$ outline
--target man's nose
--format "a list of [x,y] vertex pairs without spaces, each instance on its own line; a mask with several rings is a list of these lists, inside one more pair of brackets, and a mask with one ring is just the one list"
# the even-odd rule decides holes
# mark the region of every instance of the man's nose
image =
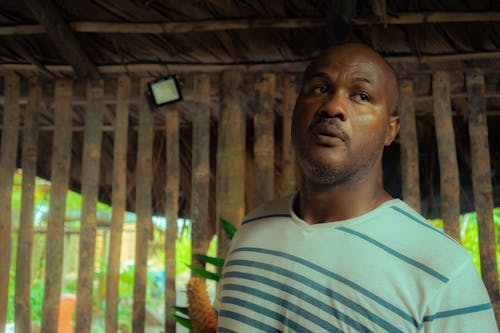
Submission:
[[342,121],[347,120],[346,105],[347,101],[345,96],[343,96],[343,91],[336,91],[332,93],[322,106],[321,115],[330,118],[337,118]]

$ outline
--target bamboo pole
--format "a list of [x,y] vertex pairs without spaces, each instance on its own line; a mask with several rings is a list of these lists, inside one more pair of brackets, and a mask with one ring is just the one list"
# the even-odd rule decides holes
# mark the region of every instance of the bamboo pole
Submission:
[[[305,28],[324,27],[327,22],[321,17],[295,19],[291,18],[273,19],[250,19],[228,20],[207,20],[192,22],[173,22],[139,23],[106,22],[100,21],[80,21],[68,23],[74,32],[99,33],[153,34],[174,34],[192,32],[241,30],[256,29],[284,29]],[[353,18],[352,23],[356,25],[393,24],[443,23],[448,22],[484,22],[500,20],[500,11],[487,11],[485,12],[401,12],[394,16],[389,16],[384,19],[376,16],[368,18]],[[18,25],[0,27],[0,35],[24,35],[45,34],[47,30],[41,25]]]
[[[298,73],[304,71],[310,61],[297,60],[297,61],[258,62],[247,64],[235,63],[213,64],[200,63],[196,64],[192,64],[172,63],[168,64],[170,71],[175,73],[190,72],[216,72],[229,71],[254,72],[277,72]],[[500,51],[492,51],[490,52],[477,52],[450,54],[409,56],[389,56],[384,58],[391,64],[406,63],[424,64],[448,62],[472,60],[479,60],[496,59],[500,57]],[[165,68],[165,63],[131,63],[129,64],[115,64],[96,66],[99,74],[107,74],[145,72],[164,72]],[[38,72],[39,68],[35,65],[23,63],[16,64],[0,64],[0,71],[21,71]],[[73,73],[73,67],[66,65],[47,65],[43,68],[53,73]]]
[[102,133],[101,129],[103,116],[103,106],[102,102],[103,92],[103,85],[102,81],[98,84],[87,84],[87,96],[88,102],[85,113],[85,125],[83,149],[82,164],[82,213],[79,252],[78,285],[77,283],[76,322],[75,329],[77,332],[86,333],[90,332],[92,319],[92,303],[95,253],[96,231],[97,227],[96,212],[98,197],[101,154],[101,145]]
[[64,223],[66,199],[69,183],[69,176],[71,153],[71,131],[72,115],[71,102],[73,90],[72,81],[65,79],[55,81],[55,108],[54,117],[55,129],[53,139],[53,151],[51,173],[50,206],[48,216],[48,226],[46,246],[45,288],[43,305],[41,330],[45,333],[57,333],[57,328],[62,276],[62,267],[64,251]]
[[254,153],[255,173],[258,177],[255,177],[255,206],[258,206],[273,199],[275,190],[274,185],[274,110],[275,84],[275,73],[263,73],[258,80],[256,87],[259,96],[258,101],[258,109],[254,116]]
[[445,232],[460,243],[459,224],[460,205],[459,196],[459,183],[458,168],[456,154],[455,138],[452,119],[450,100],[450,85],[448,73],[441,71],[433,73],[434,114],[440,170],[441,213]]
[[13,72],[5,76],[5,87],[4,89],[6,102],[3,114],[3,124],[9,124],[2,131],[1,138],[0,161],[0,261],[2,264],[0,266],[0,330],[3,330],[6,324],[11,254],[11,200],[14,174],[16,167],[20,108],[18,102],[20,94],[20,79],[18,75]]
[[[167,222],[165,245],[165,267],[166,271],[165,284],[165,309],[169,309],[176,304],[176,285],[175,281],[176,263],[175,259],[176,257],[175,244],[177,236],[178,203],[179,195],[180,159],[179,144],[180,140],[179,133],[179,116],[178,103],[175,103],[165,108],[166,138],[166,154],[167,158],[166,163],[166,191],[165,214]],[[175,332],[175,322],[166,312],[165,321],[165,332]]]
[[421,210],[420,188],[419,171],[419,154],[414,105],[413,92],[413,83],[409,80],[403,80],[401,83],[401,95],[400,130],[399,134],[401,149],[402,189],[403,199],[414,209],[419,213]]
[[[197,110],[195,112],[193,122],[193,136],[192,175],[191,206],[192,234],[192,254],[205,254],[208,249],[209,241],[208,229],[209,219],[209,196],[210,174],[210,77],[205,73],[195,77],[195,90],[198,96]],[[193,264],[197,261],[193,255]]]
[[[469,97],[468,103],[469,109],[469,128],[471,152],[472,177],[475,209],[477,213],[479,246],[482,277],[493,304],[499,302],[499,293],[495,228],[493,220],[493,193],[491,180],[491,176],[488,135],[488,128],[486,120],[484,90],[484,76],[477,71],[473,71],[466,74],[466,80]],[[496,314],[497,320],[500,322],[500,313],[497,308]]]
[[[217,162],[218,170],[217,174],[218,178],[217,189],[218,217],[226,220],[232,223],[237,227],[240,225],[245,213],[245,203],[244,199],[245,187],[245,135],[246,130],[245,121],[245,116],[242,110],[243,99],[242,92],[243,90],[241,73],[236,71],[224,71],[221,77],[221,104],[219,124]],[[229,247],[229,241],[224,231],[219,228],[218,233],[218,255],[224,257]]]
[[145,329],[145,322],[146,318],[145,313],[148,248],[149,236],[152,225],[152,213],[151,209],[152,203],[151,191],[152,181],[153,128],[153,114],[149,107],[146,94],[146,87],[151,78],[143,78],[140,80],[141,94],[141,102],[139,106],[139,119],[138,142],[136,177],[136,212],[137,216],[136,231],[135,256],[134,290],[132,328],[134,333],[143,333]]
[[106,333],[116,333],[118,329],[118,293],[121,249],[124,217],[126,206],[126,185],[127,163],[127,141],[128,125],[129,105],[128,101],[130,94],[131,81],[129,77],[123,76],[118,79],[117,97],[119,102],[116,107],[113,155],[113,178],[112,201],[112,214],[110,232],[110,241],[106,287]]
[[20,225],[18,233],[18,248],[16,268],[16,290],[15,299],[16,331],[31,333],[31,300],[30,296],[31,290],[31,269],[33,234],[33,219],[35,186],[37,158],[38,120],[41,109],[42,88],[41,83],[38,79],[30,79],[29,84],[29,96],[30,104],[25,108],[22,150],[22,191],[21,208]]
[[291,142],[291,125],[294,106],[297,97],[295,85],[296,76],[288,74],[290,75],[285,75],[284,82],[283,112],[283,136],[282,140],[283,144],[283,189],[285,195],[289,195],[295,192],[295,162],[294,151]]

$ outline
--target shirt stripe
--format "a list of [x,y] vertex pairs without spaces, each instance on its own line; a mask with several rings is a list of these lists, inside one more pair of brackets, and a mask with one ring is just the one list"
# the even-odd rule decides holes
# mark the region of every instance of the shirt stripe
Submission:
[[219,326],[217,329],[217,333],[239,333],[235,331],[224,327]]
[[[329,314],[336,312],[337,310],[330,305],[315,298],[306,293],[288,285],[271,279],[266,277],[255,274],[231,271],[224,274],[222,278],[238,278],[258,282],[281,291],[284,291],[304,301]],[[356,303],[337,293],[333,293],[331,297],[337,299],[337,295],[341,298],[347,300],[345,305],[356,311],[381,327],[390,332],[397,332],[404,333],[399,329],[370,311]]]
[[427,322],[432,321],[436,319],[449,317],[459,315],[477,312],[488,310],[493,308],[492,307],[491,303],[485,303],[479,305],[467,307],[451,310],[439,312],[433,315],[423,317],[423,322]]
[[[242,247],[232,251],[232,253],[243,251],[262,253],[268,254],[279,257],[288,259],[296,263],[301,264],[318,272],[342,283],[348,286],[369,298],[410,323],[419,329],[419,322],[409,314],[406,313],[392,304],[386,301],[372,292],[348,279],[341,276],[320,266],[299,257],[286,253],[273,250],[251,247]],[[294,274],[296,273],[288,271],[284,274]],[[284,275],[288,277],[290,275]]]
[[391,206],[391,210],[392,209],[416,222],[421,225],[439,234],[447,237],[448,238],[446,234],[438,229],[416,217],[407,212],[400,208],[396,206]]
[[[273,319],[282,323],[282,324],[291,328],[298,332],[307,332],[314,333],[314,332],[299,324],[295,321],[279,313],[270,310],[263,307],[247,301],[234,297],[226,296],[222,298],[222,302],[239,306],[253,311]],[[224,285],[224,290],[235,290],[244,292],[254,296],[259,296],[256,289],[232,284]],[[279,305],[284,305],[288,308],[284,302]],[[272,295],[266,294],[270,296]]]
[[[236,290],[269,301],[285,308],[312,322],[330,332],[343,332],[336,327],[332,325],[327,321],[308,311],[303,309],[292,303],[283,299],[257,289],[245,286],[234,284],[229,284],[224,286],[223,290]],[[354,328],[360,332],[371,332],[370,330],[334,308],[332,315]],[[299,332],[303,332],[300,329]]]
[[427,273],[437,279],[445,283],[449,282],[449,279],[433,269],[427,266],[426,265],[406,256],[399,252],[387,246],[368,236],[364,234],[348,228],[344,227],[339,227],[338,230],[354,235],[372,244],[403,261]]
[[265,332],[274,333],[282,333],[281,330],[275,328],[271,326],[254,319],[232,311],[226,310],[222,310],[218,313],[220,317],[224,317],[232,319],[236,321],[242,322],[248,325],[261,330]]
[[289,214],[270,214],[272,215],[268,215],[260,216],[256,217],[245,220],[240,224],[243,225],[250,222],[256,221],[262,219],[277,217],[290,218],[291,218],[291,215]]

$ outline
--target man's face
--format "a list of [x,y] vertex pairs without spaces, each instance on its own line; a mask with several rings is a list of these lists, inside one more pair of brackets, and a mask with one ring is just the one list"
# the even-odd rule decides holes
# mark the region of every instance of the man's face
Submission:
[[399,118],[389,116],[397,95],[397,84],[394,76],[389,67],[378,54],[365,46],[354,44],[350,44],[328,51],[310,66],[305,74],[303,86],[295,107],[292,122],[292,139],[304,177],[313,183],[334,185],[357,179],[362,179],[371,171],[381,156],[384,145],[390,145],[399,128]]

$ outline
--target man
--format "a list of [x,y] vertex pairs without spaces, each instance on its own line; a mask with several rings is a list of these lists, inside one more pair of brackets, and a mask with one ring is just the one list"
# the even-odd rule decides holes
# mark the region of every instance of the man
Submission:
[[293,197],[277,200],[258,208],[246,217],[232,242],[220,284],[217,305],[219,312],[219,332],[428,332],[498,332],[490,300],[468,254],[453,240],[431,225],[402,201],[392,198],[382,187],[379,181],[383,148],[391,144],[399,129],[399,118],[395,114],[398,95],[397,79],[392,69],[378,53],[361,44],[345,44],[323,52],[307,69],[292,120],[292,138],[302,178],[301,190]]

